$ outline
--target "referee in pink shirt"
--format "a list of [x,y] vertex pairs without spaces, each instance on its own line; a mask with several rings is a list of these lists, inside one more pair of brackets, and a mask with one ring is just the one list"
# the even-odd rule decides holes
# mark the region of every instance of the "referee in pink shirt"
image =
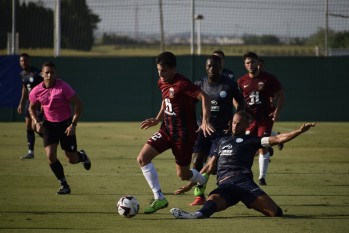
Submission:
[[[30,103],[29,109],[30,115],[34,123],[34,130],[43,134],[44,146],[51,170],[62,186],[56,194],[70,194],[71,190],[68,184],[65,176],[63,167],[57,157],[57,149],[59,142],[70,164],[76,164],[81,162],[86,170],[90,170],[92,164],[84,150],[77,151],[76,129],[79,118],[83,109],[83,104],[72,88],[65,82],[57,77],[55,64],[52,62],[45,62],[42,67],[42,76],[44,81],[36,86],[30,93],[29,99]],[[40,122],[35,111],[40,103],[44,114],[44,120]],[[70,105],[74,105],[74,112],[72,117]]]

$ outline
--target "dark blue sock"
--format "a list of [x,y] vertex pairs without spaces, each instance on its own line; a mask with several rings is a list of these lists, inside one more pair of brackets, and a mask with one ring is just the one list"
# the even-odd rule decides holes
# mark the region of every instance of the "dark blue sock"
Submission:
[[35,134],[33,130],[31,129],[27,129],[27,135],[28,149],[34,151],[35,139]]
[[58,180],[60,181],[61,185],[65,186],[69,186],[68,185],[65,178],[64,171],[63,167],[59,160],[58,160],[52,164],[50,164],[50,167],[53,172]]
[[213,214],[216,212],[217,208],[217,207],[216,203],[211,200],[207,200],[209,201],[206,201],[204,205],[204,206],[198,211],[202,213],[204,217],[208,218]]

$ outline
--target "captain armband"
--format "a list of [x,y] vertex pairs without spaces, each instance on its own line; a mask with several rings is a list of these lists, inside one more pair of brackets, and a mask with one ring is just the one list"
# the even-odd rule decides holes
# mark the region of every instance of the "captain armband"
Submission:
[[261,140],[261,145],[264,147],[270,147],[271,145],[269,143],[269,137],[263,137]]

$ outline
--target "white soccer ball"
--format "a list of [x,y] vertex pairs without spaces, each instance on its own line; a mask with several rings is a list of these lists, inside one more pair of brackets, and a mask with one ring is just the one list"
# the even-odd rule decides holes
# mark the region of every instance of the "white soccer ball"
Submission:
[[131,196],[124,196],[120,198],[117,204],[117,209],[119,214],[125,217],[126,217],[130,218],[135,216],[138,213],[139,209],[139,203],[137,199],[135,197]]

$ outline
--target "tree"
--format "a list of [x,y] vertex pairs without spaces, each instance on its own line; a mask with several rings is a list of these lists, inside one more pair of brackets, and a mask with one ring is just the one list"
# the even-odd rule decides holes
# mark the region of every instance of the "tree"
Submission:
[[339,32],[334,35],[333,43],[331,45],[332,48],[349,48],[349,31],[345,31],[343,32]]
[[86,4],[86,0],[62,0],[61,5],[61,20],[62,42],[62,48],[68,48],[89,51],[92,47],[94,42],[93,33],[94,30],[97,29],[97,23],[101,21],[98,15],[93,14]]

